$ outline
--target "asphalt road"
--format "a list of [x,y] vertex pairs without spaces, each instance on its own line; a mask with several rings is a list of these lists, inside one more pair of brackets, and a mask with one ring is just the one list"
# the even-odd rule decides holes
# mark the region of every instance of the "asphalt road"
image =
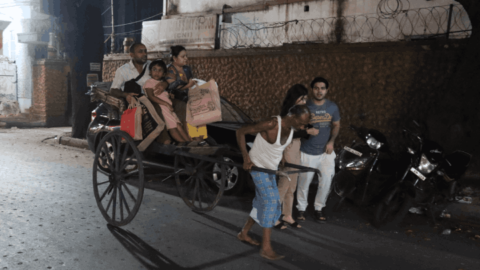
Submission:
[[[240,242],[235,237],[245,221],[251,204],[251,196],[223,198],[219,206],[207,214],[202,215],[192,212],[177,195],[172,182],[153,186],[160,191],[147,189],[139,212],[131,223],[120,228],[108,226],[97,207],[92,190],[92,172],[93,154],[89,151],[59,145],[52,139],[42,142],[44,138],[63,133],[66,129],[0,129],[0,269],[232,269],[470,269],[480,269],[480,240],[475,240],[476,229],[464,227],[456,231],[454,224],[442,224],[435,228],[422,217],[413,217],[401,227],[377,229],[369,225],[367,212],[348,205],[339,212],[328,211],[329,223],[319,224],[307,219],[302,229],[290,228],[272,233],[273,246],[278,253],[286,255],[283,261],[270,262],[258,256],[259,249]],[[261,228],[255,225],[252,234],[258,240],[261,236]],[[448,226],[454,229],[451,235],[441,235],[441,231]]]

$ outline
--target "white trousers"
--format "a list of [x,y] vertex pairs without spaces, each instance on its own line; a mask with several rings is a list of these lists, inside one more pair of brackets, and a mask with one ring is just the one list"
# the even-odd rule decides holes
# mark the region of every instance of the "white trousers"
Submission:
[[[319,178],[319,183],[315,199],[314,206],[315,210],[319,211],[326,206],[326,203],[330,190],[332,179],[335,173],[335,159],[336,155],[334,151],[330,154],[324,153],[320,155],[309,155],[301,152],[301,165],[303,166],[320,169],[321,175]],[[297,209],[304,212],[307,207],[308,190],[314,176],[314,172],[309,172],[307,173],[301,173],[298,180],[297,195]]]

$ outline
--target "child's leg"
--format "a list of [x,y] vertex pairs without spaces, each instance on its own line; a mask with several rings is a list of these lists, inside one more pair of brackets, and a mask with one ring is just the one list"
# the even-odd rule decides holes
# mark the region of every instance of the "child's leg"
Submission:
[[189,142],[193,140],[190,139],[190,137],[181,126],[180,128],[178,124],[177,127],[177,128],[180,135],[184,140]]
[[173,128],[168,130],[171,136],[175,141],[180,142],[188,142],[188,140],[185,140],[179,131],[180,129],[177,128]]

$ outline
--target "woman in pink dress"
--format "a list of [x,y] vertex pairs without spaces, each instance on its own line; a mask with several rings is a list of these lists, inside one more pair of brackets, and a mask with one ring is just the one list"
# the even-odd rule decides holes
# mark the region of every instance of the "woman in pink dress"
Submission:
[[177,128],[181,123],[174,111],[168,92],[164,90],[166,90],[169,84],[165,81],[164,75],[166,74],[167,70],[166,64],[161,60],[156,60],[151,63],[149,67],[151,79],[148,80],[144,85],[144,90],[147,96],[151,102],[159,104],[163,114],[167,128],[172,138],[178,142],[187,142],[191,141],[188,135],[183,128]]

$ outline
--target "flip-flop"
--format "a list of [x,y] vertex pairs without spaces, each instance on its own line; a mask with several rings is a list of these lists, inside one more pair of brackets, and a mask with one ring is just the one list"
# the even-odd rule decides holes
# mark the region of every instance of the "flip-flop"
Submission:
[[285,256],[277,254],[276,253],[274,257],[273,257],[266,255],[263,251],[262,249],[260,252],[260,256],[269,260],[280,260],[284,258],[285,258]]
[[252,241],[248,241],[244,239],[243,240],[240,236],[240,232],[238,235],[237,233],[237,239],[241,241],[242,242],[255,246],[260,246],[260,244],[257,240],[253,239],[250,240]]

